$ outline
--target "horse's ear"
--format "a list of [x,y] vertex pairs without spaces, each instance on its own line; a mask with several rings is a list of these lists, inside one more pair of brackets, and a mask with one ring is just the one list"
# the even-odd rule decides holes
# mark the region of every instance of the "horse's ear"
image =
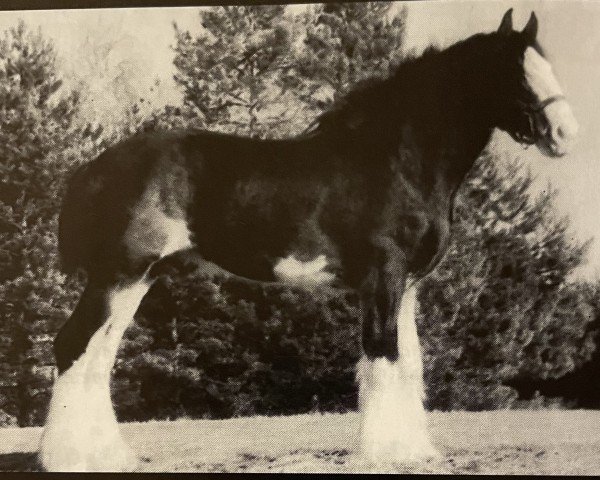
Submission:
[[534,12],[532,12],[529,20],[527,24],[524,28],[522,32],[525,37],[530,44],[535,42],[538,30],[538,21],[536,16]]
[[510,8],[504,15],[502,19],[501,23],[498,29],[498,33],[507,35],[508,34],[513,31],[513,23],[512,18],[513,8]]

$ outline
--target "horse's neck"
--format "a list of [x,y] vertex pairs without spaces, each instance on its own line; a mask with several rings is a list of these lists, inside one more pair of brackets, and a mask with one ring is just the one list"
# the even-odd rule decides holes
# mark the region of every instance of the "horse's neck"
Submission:
[[434,175],[440,177],[453,188],[457,188],[490,139],[493,128],[494,113],[490,110],[493,93],[482,91],[482,78],[485,67],[479,65],[476,57],[460,56],[461,62],[456,61],[456,53],[438,52],[404,64],[391,79],[373,85],[351,99],[346,106],[342,107],[341,114],[334,111],[329,124],[322,133],[330,140],[324,142],[343,152],[342,156],[372,169],[387,168],[389,159],[398,158],[406,163],[403,169],[417,171],[424,175]]
[[[469,98],[468,93],[462,92],[454,92],[450,90],[437,90],[435,94],[441,99],[436,108],[432,108],[425,112],[421,111],[407,115],[405,122],[418,134],[414,142],[408,144],[421,153],[418,157],[422,163],[421,168],[446,177],[448,183],[455,188],[460,184],[489,141],[493,130],[493,126],[486,116],[487,112],[480,112],[483,107],[477,104],[477,97]],[[400,137],[399,143],[400,148],[406,148],[405,138]],[[468,99],[461,102],[460,97]],[[448,97],[448,101],[443,100]]]
[[425,115],[406,116],[397,127],[398,135],[395,142],[388,145],[387,157],[393,161],[401,164],[400,170],[414,176],[422,178],[426,182],[431,182],[433,177],[439,182],[446,184],[450,190],[456,190],[489,141],[493,129],[481,124],[467,125],[459,115],[453,115],[449,112],[439,113],[433,112],[429,117]]

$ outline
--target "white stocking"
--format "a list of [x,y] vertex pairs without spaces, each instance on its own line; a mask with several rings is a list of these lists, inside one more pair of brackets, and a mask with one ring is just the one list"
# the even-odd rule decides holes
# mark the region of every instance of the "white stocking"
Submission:
[[364,355],[359,361],[357,367],[357,379],[359,383],[359,406],[361,415],[360,438],[362,452],[369,460],[377,462],[407,462],[436,456],[437,452],[431,443],[427,429],[425,411],[423,405],[424,392],[421,351],[415,323],[416,299],[416,288],[414,284],[406,288],[397,317],[398,327],[398,341],[399,357],[397,361],[391,362],[384,357],[370,360]]
[[40,459],[46,471],[120,471],[133,469],[138,461],[121,437],[110,395],[110,375],[121,339],[149,287],[149,283],[141,280],[128,286],[113,289],[108,292],[110,315],[103,325],[92,336],[85,351],[55,382],[45,428],[41,440]]

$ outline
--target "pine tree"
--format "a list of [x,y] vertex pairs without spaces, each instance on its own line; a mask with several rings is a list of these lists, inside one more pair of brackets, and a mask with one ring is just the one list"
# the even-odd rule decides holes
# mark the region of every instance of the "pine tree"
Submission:
[[444,261],[424,283],[421,292],[422,313],[420,324],[427,354],[426,373],[433,407],[446,409],[455,408],[479,409],[511,406],[517,398],[517,392],[509,386],[512,380],[524,377],[535,379],[556,378],[564,375],[589,358],[593,349],[588,326],[593,319],[581,285],[572,279],[572,273],[583,261],[586,245],[570,240],[567,221],[556,216],[553,207],[555,192],[549,189],[536,198],[529,197],[532,177],[514,162],[503,162],[497,156],[489,152],[471,174],[457,200],[453,243]]
[[406,8],[402,8],[392,15],[393,4],[386,2],[334,3],[310,6],[301,19],[304,32],[303,48],[299,49],[294,60],[296,67],[295,75],[288,79],[290,88],[294,88],[301,101],[316,115],[327,109],[336,100],[354,86],[367,79],[374,78],[385,78],[401,58],[406,20]]
[[205,32],[196,38],[176,27],[175,65],[177,69],[175,80],[184,91],[184,107],[201,121],[206,128],[255,136],[265,136],[272,132],[272,127],[290,119],[294,112],[281,80],[282,73],[290,69],[289,54],[291,47],[290,19],[284,15],[285,5],[271,6],[239,6],[221,7],[201,12],[201,22]]
[[222,7],[201,13],[201,22],[206,32],[195,38],[190,33],[176,29],[175,65],[177,69],[175,79],[184,92],[184,114],[197,126],[223,131],[263,137],[284,137],[302,132],[310,122],[338,97],[362,80],[375,76],[385,76],[400,57],[407,11],[403,9],[392,16],[390,2],[312,5],[306,11],[295,18],[285,12],[285,6],[250,6]]
[[59,193],[64,176],[74,152],[71,145],[78,102],[77,92],[64,92],[57,72],[55,54],[52,44],[42,38],[40,33],[30,32],[22,22],[6,32],[0,40],[0,310],[2,345],[0,362],[4,378],[11,379],[5,387],[11,392],[4,407],[25,426],[43,421],[43,408],[36,407],[45,403],[52,374],[51,339],[66,316],[66,311],[73,302],[73,289],[66,288],[66,278],[59,272],[56,248],[57,216],[59,208]]

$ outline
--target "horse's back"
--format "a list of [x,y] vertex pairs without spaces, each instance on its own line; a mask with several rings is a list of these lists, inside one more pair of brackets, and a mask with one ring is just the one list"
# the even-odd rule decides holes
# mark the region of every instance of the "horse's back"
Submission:
[[216,213],[227,200],[227,194],[240,179],[253,177],[250,183],[256,187],[261,181],[254,178],[258,171],[273,181],[273,177],[292,178],[296,169],[298,176],[305,177],[306,161],[315,161],[313,155],[306,154],[306,143],[299,139],[277,141],[262,140],[197,130],[179,130],[177,131],[143,133],[124,140],[110,147],[92,161],[79,167],[69,181],[60,216],[59,245],[63,266],[66,271],[73,271],[81,267],[85,269],[111,261],[125,261],[132,256],[159,256],[187,244],[188,228],[202,228],[204,232],[203,242],[211,242],[209,222],[215,230]]

